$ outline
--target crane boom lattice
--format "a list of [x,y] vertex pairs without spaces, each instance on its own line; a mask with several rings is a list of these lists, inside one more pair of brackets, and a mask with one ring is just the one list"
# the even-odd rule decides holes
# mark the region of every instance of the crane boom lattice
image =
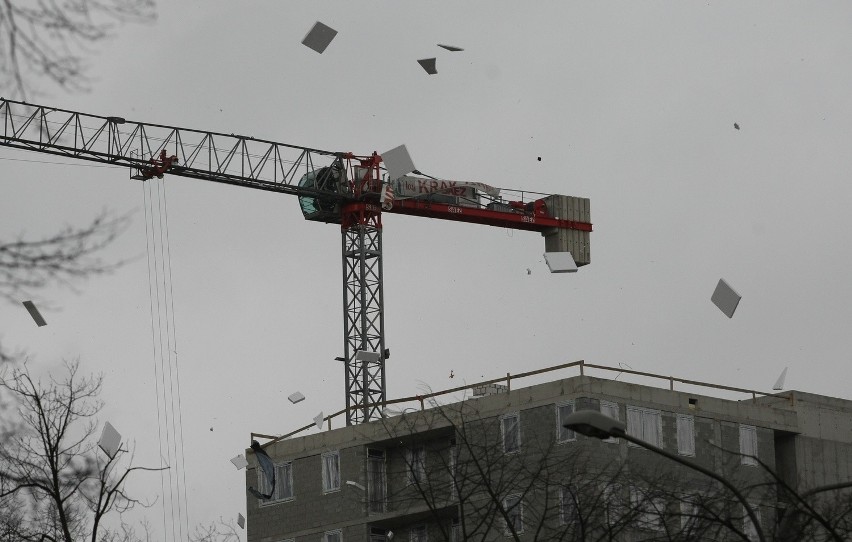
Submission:
[[494,188],[484,183],[440,180],[429,176],[388,179],[381,166],[381,155],[357,156],[348,152],[332,152],[237,135],[129,121],[121,117],[99,116],[0,98],[0,145],[25,150],[114,165],[129,166],[132,178],[143,181],[169,174],[298,196],[305,219],[340,225],[342,238],[345,377],[347,424],[357,424],[378,418],[386,398],[385,364],[389,351],[385,345],[382,254],[382,216],[384,212],[539,232],[545,239],[545,252],[570,252],[577,267],[590,263],[589,234],[591,230],[589,199]]

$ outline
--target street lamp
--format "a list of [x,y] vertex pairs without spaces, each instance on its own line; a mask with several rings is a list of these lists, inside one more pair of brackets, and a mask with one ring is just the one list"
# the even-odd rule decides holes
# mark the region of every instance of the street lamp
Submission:
[[606,416],[599,412],[590,410],[582,410],[567,416],[563,422],[564,427],[586,436],[597,438],[602,440],[611,437],[622,438],[635,444],[699,472],[718,481],[733,493],[743,506],[752,522],[760,541],[765,542],[764,534],[754,511],[740,491],[730,482],[716,473],[699,465],[639,439],[628,434],[624,423]]

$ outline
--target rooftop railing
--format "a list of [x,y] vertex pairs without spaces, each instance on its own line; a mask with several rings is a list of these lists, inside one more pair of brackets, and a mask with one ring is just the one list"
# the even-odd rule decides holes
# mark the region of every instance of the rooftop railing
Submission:
[[[588,369],[608,371],[645,377],[667,381],[670,390],[675,390],[675,383],[693,386],[739,393],[750,395],[752,400],[756,400],[758,395],[782,397],[792,403],[794,399],[792,392],[786,395],[692,380],[623,368],[588,363],[583,360],[579,360],[536,370],[516,374],[506,373],[506,376],[438,391],[402,398],[387,400],[382,404],[369,406],[381,406],[383,410],[392,405],[407,403],[419,403],[420,410],[425,410],[428,401],[430,407],[434,405],[434,398],[460,392],[471,391],[475,388],[496,384],[506,385],[507,391],[511,391],[513,382],[521,379],[570,368],[578,367],[580,376],[585,375]],[[252,432],[251,438],[270,439],[262,446],[267,446],[273,443],[299,434],[312,428],[316,425],[312,423],[285,434],[278,436]],[[327,423],[328,430],[332,429],[332,420],[339,417],[345,421],[346,408],[324,417],[323,421]],[[349,406],[350,410],[363,409],[364,405]]]

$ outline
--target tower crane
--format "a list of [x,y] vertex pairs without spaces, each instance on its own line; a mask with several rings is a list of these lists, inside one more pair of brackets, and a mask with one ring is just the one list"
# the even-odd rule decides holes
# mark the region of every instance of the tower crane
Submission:
[[382,216],[384,212],[540,232],[544,236],[546,253],[569,253],[578,267],[590,263],[590,231],[589,199],[493,188],[483,183],[435,179],[416,171],[391,180],[384,170],[380,154],[356,155],[350,152],[333,152],[242,136],[131,121],[115,116],[101,116],[0,98],[0,145],[105,164],[129,166],[131,178],[143,181],[168,174],[298,196],[305,219],[340,225],[343,266],[344,349],[347,426],[379,418],[386,398],[385,364],[390,352],[385,346],[382,251]]

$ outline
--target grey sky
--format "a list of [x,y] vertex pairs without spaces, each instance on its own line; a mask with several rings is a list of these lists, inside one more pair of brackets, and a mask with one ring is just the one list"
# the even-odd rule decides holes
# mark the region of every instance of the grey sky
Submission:
[[[91,61],[94,89],[89,94],[30,97],[36,103],[141,121],[260,137],[305,146],[366,154],[406,144],[419,170],[443,178],[486,182],[495,186],[592,198],[592,264],[571,275],[549,275],[542,258],[543,240],[537,234],[393,215],[384,216],[385,290],[389,396],[393,397],[578,360],[769,391],[784,366],[790,366],[786,387],[849,398],[852,253],[848,250],[852,120],[852,7],[849,3],[691,2],[468,2],[280,3],[282,2],[164,1],[154,26],[124,27]],[[243,476],[227,461],[247,446],[250,431],[282,433],[343,406],[342,335],[340,235],[337,227],[303,221],[295,197],[172,177],[166,182],[190,517],[193,523],[245,511]],[[40,307],[49,325],[38,329],[21,306],[0,309],[3,344],[28,348],[35,367],[53,368],[61,357],[81,357],[84,370],[105,372],[105,416],[122,434],[136,439],[139,464],[157,464],[157,435],[142,188],[125,170],[18,162],[9,159],[64,161],[0,148],[0,233],[45,235],[68,223],[81,224],[105,207],[120,213],[136,210],[133,226],[107,254],[112,258],[139,257],[115,274],[81,284],[77,293],[57,289],[39,293],[55,308]],[[321,56],[299,43],[318,19],[340,33]],[[709,300],[720,277],[743,297],[730,321]],[[153,475],[134,484],[134,491],[154,497],[161,482]],[[415,60],[436,56],[438,75],[428,76]],[[308,399],[293,406],[286,397],[298,389]],[[436,47],[446,42],[466,49],[455,54]],[[161,510],[150,510],[152,525],[161,527]]]

